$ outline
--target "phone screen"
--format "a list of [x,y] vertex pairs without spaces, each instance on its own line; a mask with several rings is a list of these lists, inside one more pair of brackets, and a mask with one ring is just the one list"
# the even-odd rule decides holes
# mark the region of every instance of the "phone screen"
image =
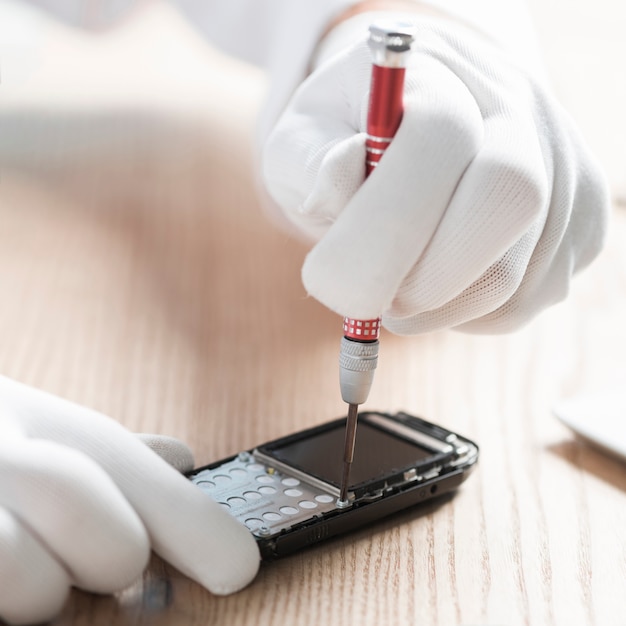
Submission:
[[[407,467],[415,465],[437,455],[435,451],[373,426],[365,421],[360,421],[357,430],[354,458],[351,470],[351,484],[356,485],[374,480]],[[322,431],[303,439],[283,443],[266,451],[276,459],[334,485],[339,486],[343,467],[343,457],[345,429],[341,424],[334,428]]]

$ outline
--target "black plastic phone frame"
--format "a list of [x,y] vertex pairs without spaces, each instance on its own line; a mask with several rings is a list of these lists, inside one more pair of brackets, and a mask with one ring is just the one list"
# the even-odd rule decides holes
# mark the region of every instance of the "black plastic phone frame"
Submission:
[[[371,500],[358,500],[348,509],[338,509],[313,517],[278,534],[267,538],[255,536],[263,560],[272,560],[288,555],[329,538],[357,529],[400,511],[457,489],[473,469],[478,457],[476,452],[463,465],[445,464],[437,476],[418,482],[406,482],[383,491],[379,498]],[[404,412],[393,414],[373,411],[360,414],[360,418],[371,414],[380,415],[424,433],[444,443],[452,438],[456,441],[466,443],[478,451],[478,446],[472,441],[440,426]],[[257,446],[257,450],[269,453],[274,448],[307,438],[320,432],[334,428],[346,421],[344,417]],[[429,458],[427,462],[419,466],[420,471],[425,471],[444,461],[451,461],[451,453],[442,453]],[[204,470],[210,470],[235,459],[235,455],[190,471],[189,476]],[[351,486],[351,491],[361,492],[360,485]],[[371,490],[376,482],[363,483]]]

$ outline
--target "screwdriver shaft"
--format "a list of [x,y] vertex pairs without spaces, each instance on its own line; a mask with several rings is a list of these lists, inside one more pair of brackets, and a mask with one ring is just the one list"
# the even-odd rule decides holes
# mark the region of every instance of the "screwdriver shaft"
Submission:
[[355,445],[358,414],[358,404],[349,404],[349,409],[346,426],[344,452],[344,461],[340,495],[339,502],[347,504],[348,500],[347,494],[351,467],[353,461]]

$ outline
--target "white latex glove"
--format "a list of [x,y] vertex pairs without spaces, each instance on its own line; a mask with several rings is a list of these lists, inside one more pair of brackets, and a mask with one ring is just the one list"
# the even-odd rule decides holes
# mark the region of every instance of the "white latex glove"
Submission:
[[382,315],[385,327],[398,334],[415,334],[454,326],[470,332],[508,332],[527,322],[536,313],[566,296],[572,274],[592,261],[603,245],[608,213],[608,194],[604,177],[571,120],[538,79],[486,39],[459,24],[405,14],[417,25],[414,51],[406,74],[405,111],[401,126],[376,171],[364,182],[365,132],[372,56],[364,41],[346,47],[319,66],[299,88],[265,144],[262,174],[271,196],[300,231],[317,243],[307,257],[301,274],[308,293],[339,314],[366,320]]
[[[50,619],[61,609],[72,585],[100,594],[123,590],[141,574],[149,559],[150,548],[188,576],[216,594],[229,594],[242,588],[254,578],[259,564],[259,552],[249,531],[131,433],[106,416],[0,376],[0,618],[15,624],[32,623]],[[181,454],[167,441],[152,438],[152,444],[176,456],[178,465],[185,469],[193,461],[183,445]]]

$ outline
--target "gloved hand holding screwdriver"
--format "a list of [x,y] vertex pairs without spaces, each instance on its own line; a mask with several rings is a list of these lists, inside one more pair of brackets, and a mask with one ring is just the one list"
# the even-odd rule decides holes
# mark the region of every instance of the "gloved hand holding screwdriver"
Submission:
[[[607,222],[608,195],[602,174],[572,122],[540,80],[512,54],[500,50],[492,41],[454,20],[399,14],[416,22],[415,41],[405,80],[404,115],[400,127],[375,172],[364,183],[365,133],[371,54],[347,24],[343,41],[333,43],[333,54],[320,61],[317,70],[301,85],[264,146],[264,175],[270,193],[297,229],[316,243],[303,266],[303,282],[309,293],[338,314],[357,319],[370,319],[382,315],[384,326],[395,333],[409,335],[456,327],[469,332],[500,333],[517,329],[546,307],[565,298],[573,273],[589,264],[601,247]],[[356,17],[354,26],[359,33],[363,25],[363,16]]]
[[[282,109],[263,145],[263,176],[268,192],[294,228],[314,243],[302,272],[307,291],[338,314],[364,320],[382,315],[384,325],[394,333],[414,334],[449,328],[488,333],[508,332],[524,324],[544,308],[564,298],[573,273],[587,265],[600,250],[606,229],[608,196],[603,175],[568,115],[553,98],[533,63],[523,64],[523,49],[503,48],[493,35],[500,26],[486,2],[473,2],[477,22],[483,12],[489,27],[483,32],[454,11],[455,3],[442,0],[434,12],[417,2],[315,2],[298,10],[325,19],[324,34],[320,47],[302,46],[311,70]],[[0,616],[13,623],[27,623],[51,617],[61,608],[70,585],[107,593],[127,586],[145,567],[150,547],[214,593],[230,593],[248,584],[258,568],[258,553],[251,535],[126,430],[108,418],[4,378],[0,381],[0,581]],[[393,8],[393,16],[416,23],[414,51],[407,70],[404,118],[377,170],[364,183],[365,129],[371,58],[364,41],[368,22],[380,18],[379,9]],[[196,26],[225,10],[209,2],[193,9]],[[76,518],[89,525],[90,545],[79,546],[74,530]],[[189,466],[188,454],[174,442],[151,445],[186,459],[178,470]],[[279,2],[266,4],[266,10],[281,10]]]

